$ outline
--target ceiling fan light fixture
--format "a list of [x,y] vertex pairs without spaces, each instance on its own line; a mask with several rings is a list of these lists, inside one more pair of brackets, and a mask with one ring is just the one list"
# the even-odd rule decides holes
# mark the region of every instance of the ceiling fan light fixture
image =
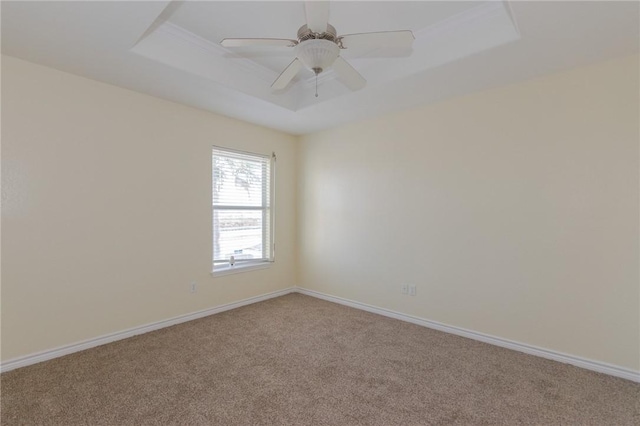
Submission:
[[332,41],[320,39],[312,39],[301,42],[295,47],[296,51],[296,55],[304,65],[313,71],[317,74],[331,66],[339,56],[340,49],[338,45]]
[[389,31],[347,34],[338,36],[335,27],[328,23],[329,15],[329,1],[306,0],[305,6],[306,23],[299,28],[297,34],[297,39],[249,38],[225,38],[220,43],[225,47],[260,46],[279,46],[294,47],[296,57],[278,76],[271,86],[275,90],[284,90],[296,76],[303,65],[315,74],[317,98],[318,75],[330,67],[334,70],[339,81],[352,91],[362,89],[366,84],[364,77],[352,66],[340,56],[340,49],[359,48],[375,49],[379,47],[394,47],[400,49],[410,49],[414,39],[413,33],[409,30]]

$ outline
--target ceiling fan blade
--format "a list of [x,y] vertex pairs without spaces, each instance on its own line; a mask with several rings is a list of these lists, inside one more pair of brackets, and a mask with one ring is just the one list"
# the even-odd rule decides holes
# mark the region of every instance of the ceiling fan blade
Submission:
[[329,18],[329,1],[305,1],[305,10],[307,26],[311,32],[322,33],[326,32]]
[[281,73],[271,86],[275,90],[284,89],[289,83],[298,73],[302,65],[299,59],[295,58]]
[[376,48],[380,47],[407,48],[411,47],[415,38],[411,30],[402,30],[400,31],[374,32],[368,33],[362,33],[350,34],[339,37],[343,48],[347,49],[356,48]]
[[297,40],[287,39],[265,38],[225,38],[219,43],[224,47],[247,47],[251,46],[266,47],[273,46],[288,47],[292,47],[298,44]]
[[366,81],[362,75],[357,71],[346,61],[342,57],[338,57],[334,63],[333,68],[339,80],[347,87],[352,90],[357,90],[362,89],[366,85]]

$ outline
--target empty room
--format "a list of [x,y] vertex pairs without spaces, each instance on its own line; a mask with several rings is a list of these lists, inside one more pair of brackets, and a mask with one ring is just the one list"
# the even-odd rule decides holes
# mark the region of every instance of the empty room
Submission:
[[195,1],[1,1],[1,145],[0,424],[13,425],[639,425],[640,414],[640,3],[636,1]]

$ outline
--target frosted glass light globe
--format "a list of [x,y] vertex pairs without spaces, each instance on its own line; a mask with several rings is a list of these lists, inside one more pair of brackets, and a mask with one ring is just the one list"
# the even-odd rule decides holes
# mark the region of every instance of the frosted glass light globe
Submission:
[[340,49],[338,45],[332,41],[320,39],[311,39],[299,43],[296,47],[296,56],[301,60],[304,65],[318,74],[332,65],[338,57]]

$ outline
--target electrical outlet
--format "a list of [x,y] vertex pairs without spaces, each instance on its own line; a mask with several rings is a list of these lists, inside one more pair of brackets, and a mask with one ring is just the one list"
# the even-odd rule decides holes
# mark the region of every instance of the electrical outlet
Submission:
[[190,293],[196,293],[197,291],[197,283],[194,281],[190,283]]
[[401,291],[401,293],[406,295],[407,293],[408,295],[409,288],[408,284],[402,284]]
[[417,290],[415,285],[410,285],[409,288],[409,295],[412,296],[416,296]]

